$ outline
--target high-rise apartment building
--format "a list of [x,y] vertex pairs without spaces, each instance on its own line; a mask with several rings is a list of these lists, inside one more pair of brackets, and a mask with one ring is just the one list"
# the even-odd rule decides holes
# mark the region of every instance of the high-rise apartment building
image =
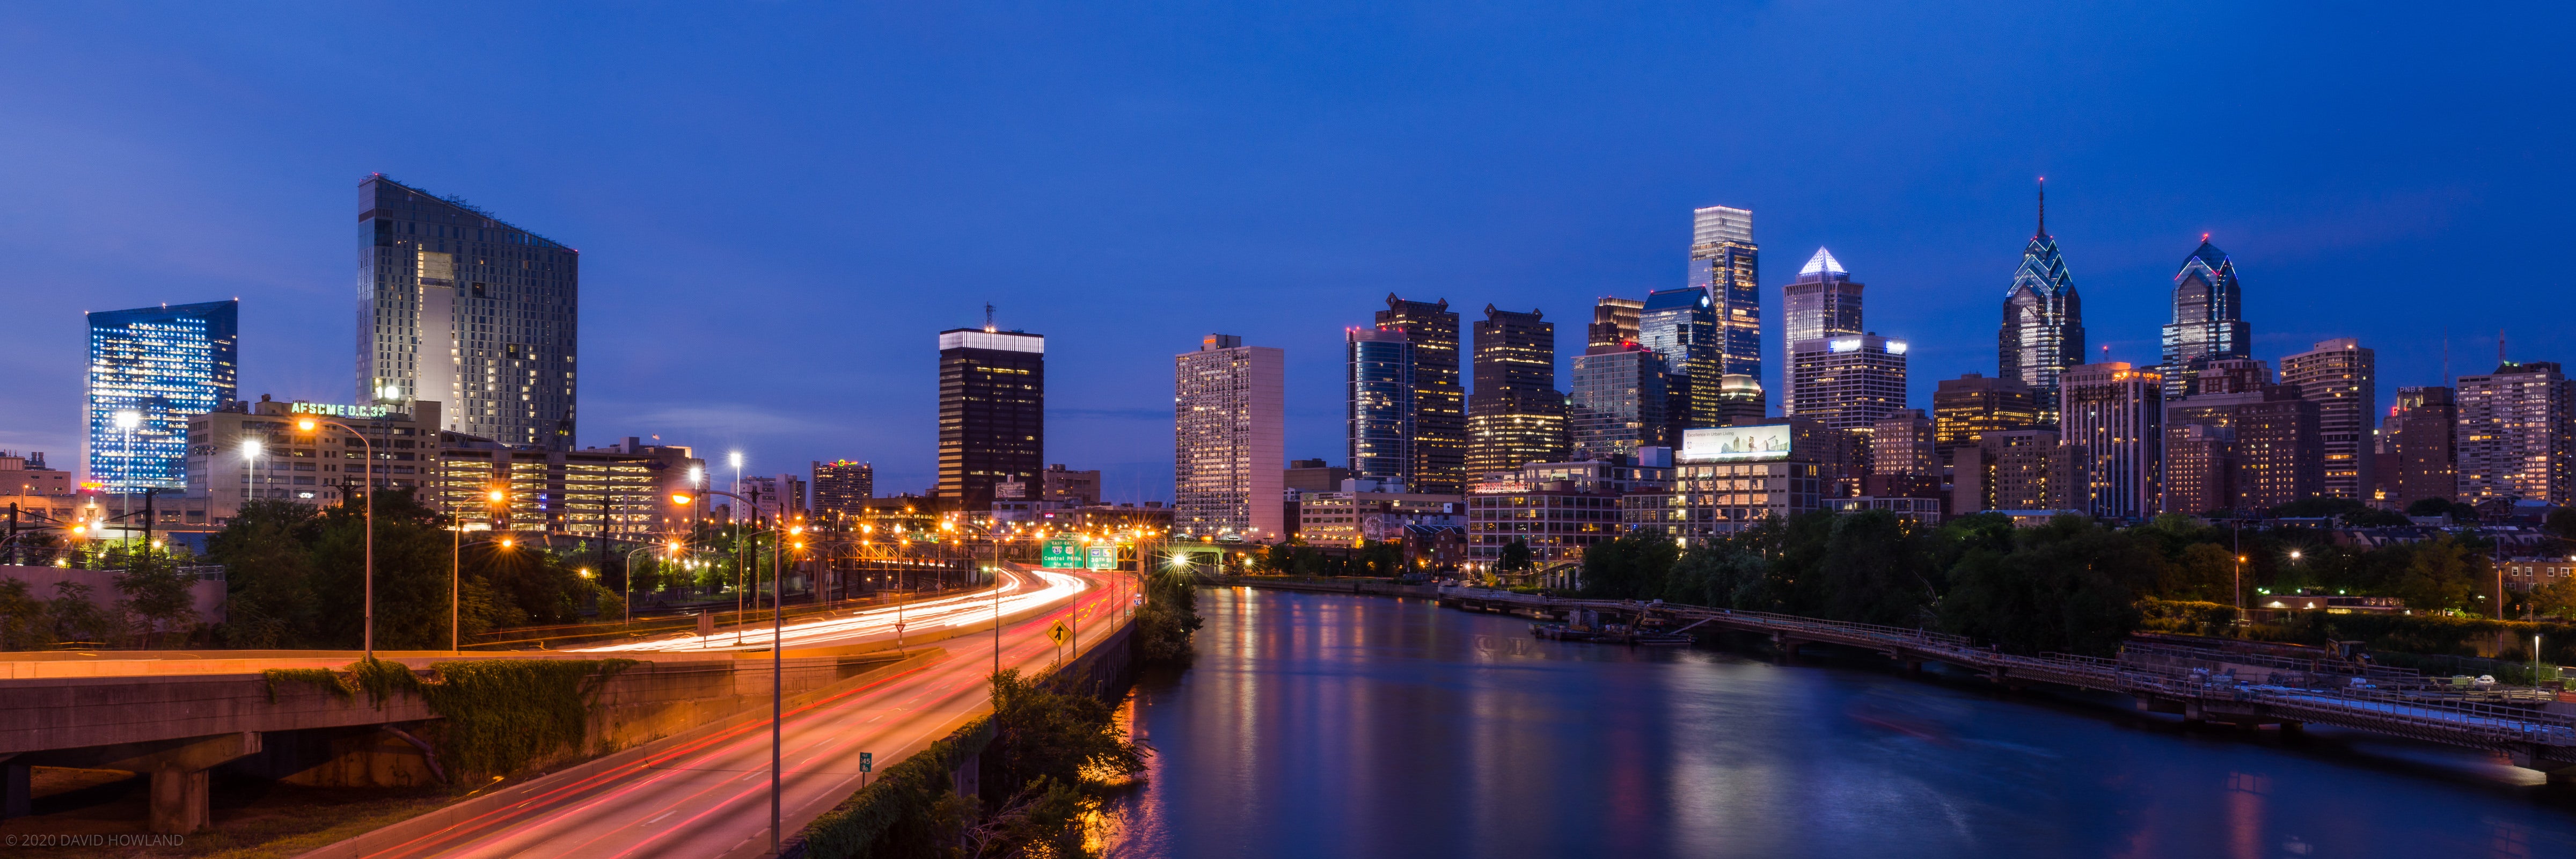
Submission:
[[1805,341],[1863,333],[1862,300],[1863,284],[1850,280],[1847,270],[1825,248],[1820,248],[1801,270],[1797,280],[1785,287],[1783,304],[1784,342],[1792,347]]
[[2045,230],[2044,187],[2040,197],[2038,228],[2026,247],[2003,305],[2003,320],[1999,335],[1999,375],[2027,385],[2041,409],[2040,424],[2056,425],[2059,402],[2059,376],[2063,371],[2083,363],[2086,336],[2081,317],[2080,300],[2056,242]]
[[1706,291],[1712,300],[1718,335],[1716,372],[1721,375],[1738,373],[1759,379],[1762,375],[1762,348],[1758,277],[1758,247],[1753,239],[1752,213],[1745,209],[1717,206],[1695,209],[1688,286]]
[[2017,379],[1985,377],[1976,373],[1967,373],[1956,379],[1939,380],[1933,398],[1933,418],[1935,426],[1935,459],[1946,468],[1951,462],[1953,452],[1961,448],[1975,446],[1986,433],[2030,429],[2039,424],[2042,411],[2029,387]]
[[2086,512],[2105,518],[2146,518],[2159,512],[2163,406],[2161,375],[2150,369],[2139,369],[2126,362],[2106,362],[2069,367],[2060,379],[2060,435],[2062,443],[2077,449],[2084,491],[2077,496]]
[[374,174],[360,184],[360,259],[356,377],[359,402],[441,401],[444,429],[512,445],[540,445],[561,451],[572,447],[577,413],[578,252],[508,223],[458,198],[442,198]]
[[2168,398],[2188,395],[2186,372],[2201,360],[2251,357],[2251,326],[2241,319],[2240,281],[2229,257],[2205,240],[2186,259],[2174,277],[2171,320],[2162,330],[2162,369]]
[[1653,352],[1632,341],[1592,347],[1574,359],[1568,421],[1572,436],[1572,459],[1581,461],[1606,460],[1618,455],[1636,455],[1640,447],[1669,447],[1666,376],[1661,359]]
[[1870,441],[1870,475],[1877,476],[1938,477],[1940,471],[1936,453],[1936,424],[1919,409],[1903,409],[1886,415],[1873,424]]
[[2576,456],[2576,441],[2571,441],[2571,418],[2576,418],[2576,392],[2556,362],[2505,362],[2492,374],[2460,377],[2457,384],[2457,500],[2471,504],[2503,499],[2538,501],[2561,505],[2571,504],[2571,456]]
[[864,518],[865,502],[874,497],[872,463],[844,460],[830,462],[812,461],[810,467],[813,513],[820,519],[855,521]]
[[2400,387],[2381,433],[2392,455],[2386,459],[2394,466],[2392,474],[2383,476],[2382,485],[2389,487],[2385,501],[2398,511],[2426,498],[2452,499],[2459,490],[2457,451],[2458,412],[2453,389],[2439,386]]
[[2369,500],[2375,482],[2371,420],[2376,411],[2375,356],[2373,350],[2359,347],[2355,339],[2343,338],[2318,342],[2312,350],[2282,359],[2281,383],[2298,386],[2301,397],[2317,405],[2322,461],[2318,493],[2330,497]]
[[[2304,398],[2296,386],[2262,383],[2249,390],[2190,394],[2167,401],[2164,415],[2165,512],[2199,515],[2216,509],[2256,513],[2318,494],[2322,479],[2323,457],[2317,403]],[[2216,388],[2209,376],[2194,383],[2201,391]]]
[[1645,303],[1638,300],[1610,297],[1604,297],[1596,302],[1594,319],[1589,327],[1587,348],[1597,348],[1638,342],[1640,338],[1640,316]]
[[1683,428],[1717,426],[1724,381],[1715,301],[1705,289],[1683,288],[1650,292],[1641,309],[1638,322],[1640,344],[1661,357],[1669,377],[1666,385],[1670,400],[1666,412],[1675,435]]
[[1566,398],[1555,386],[1554,328],[1536,309],[1527,313],[1503,311],[1488,304],[1485,319],[1474,322],[1474,389],[1469,399],[1469,438],[1467,469],[1473,474],[1517,469],[1531,462],[1564,462],[1567,447]]
[[1949,469],[1953,477],[1950,516],[1989,510],[2059,510],[2082,509],[2085,486],[2081,449],[2063,444],[2058,432],[2050,430],[2018,429],[1985,432],[1975,442],[1953,449]]
[[1282,505],[1284,448],[1284,354],[1279,348],[1244,346],[1237,336],[1212,334],[1202,339],[1199,350],[1175,356],[1175,485],[1173,527],[1190,534],[1230,535],[1246,540],[1273,541],[1285,538],[1286,526]]
[[1075,506],[1098,506],[1101,502],[1101,471],[1094,469],[1083,470],[1069,469],[1062,463],[1049,464],[1039,475],[1037,499]]
[[88,480],[111,494],[136,493],[148,488],[183,488],[186,483],[190,417],[215,411],[236,398],[238,374],[238,300],[86,313],[89,336],[83,421]]
[[1835,430],[1867,430],[1878,420],[1905,407],[1907,388],[1907,343],[1869,333],[1798,342],[1792,346],[1787,395],[1783,412],[1785,416],[1817,419]]
[[971,511],[990,509],[997,483],[1033,481],[1044,462],[1044,336],[1017,331],[1000,331],[988,324],[985,328],[953,329],[939,333],[940,403],[937,495],[950,509]]
[[1416,432],[1414,351],[1404,329],[1382,325],[1348,330],[1346,354],[1348,466],[1350,477],[1408,485],[1417,461],[1412,448]]
[[1415,492],[1457,494],[1463,492],[1468,476],[1466,460],[1469,443],[1466,394],[1460,368],[1460,318],[1443,299],[1430,303],[1404,300],[1391,293],[1387,297],[1388,309],[1375,315],[1377,325],[1403,331],[1412,349],[1412,464],[1407,471],[1407,485]]

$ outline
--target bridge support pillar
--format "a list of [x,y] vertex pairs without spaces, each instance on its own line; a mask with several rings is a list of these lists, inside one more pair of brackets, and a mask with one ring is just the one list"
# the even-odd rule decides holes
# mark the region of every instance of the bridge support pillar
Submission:
[[262,750],[260,732],[241,732],[204,738],[171,748],[139,756],[106,768],[147,772],[150,777],[149,827],[153,833],[184,835],[203,830],[210,822],[210,794],[208,770],[218,765]]
[[31,765],[14,755],[0,755],[0,819],[30,816],[32,799]]
[[2288,720],[2284,720],[2277,723],[2277,727],[2283,736],[2295,736],[2303,733],[2303,722]]
[[1774,633],[1773,638],[1777,652],[1776,661],[1783,665],[1791,665],[1795,664],[1798,648],[1803,642]]
[[1921,660],[1909,659],[1902,662],[1904,674],[1913,675],[1919,675],[1923,669],[1923,663]]

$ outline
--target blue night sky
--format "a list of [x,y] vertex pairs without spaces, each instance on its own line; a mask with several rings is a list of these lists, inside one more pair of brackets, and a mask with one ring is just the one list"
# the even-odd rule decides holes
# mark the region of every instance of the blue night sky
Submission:
[[987,300],[1003,325],[1049,336],[1049,460],[1101,470],[1118,501],[1169,497],[1171,357],[1213,330],[1288,350],[1289,456],[1344,459],[1339,343],[1387,294],[1546,311],[1570,360],[1594,299],[1681,284],[1693,206],[1749,207],[1764,254],[1766,347],[1776,392],[1778,287],[1822,244],[1866,283],[1868,328],[1911,340],[1915,406],[1940,378],[1993,370],[2000,300],[2032,223],[2032,178],[2042,175],[2092,338],[2116,359],[2152,363],[2174,270],[2205,231],[2238,262],[2260,358],[2347,335],[2378,351],[2382,404],[2398,385],[2441,384],[2446,333],[2454,373],[2491,370],[2501,328],[2517,360],[2576,360],[2568,317],[2570,30],[2564,8],[2491,4],[1564,4],[1270,4],[726,4],[17,4],[0,23],[0,284],[11,323],[0,343],[0,446],[76,464],[84,311],[241,297],[243,394],[348,402],[353,397],[355,188],[370,171],[457,196],[583,251],[581,445],[652,433],[773,472],[840,456],[877,462],[880,492],[919,491],[933,480],[936,330],[979,324]]

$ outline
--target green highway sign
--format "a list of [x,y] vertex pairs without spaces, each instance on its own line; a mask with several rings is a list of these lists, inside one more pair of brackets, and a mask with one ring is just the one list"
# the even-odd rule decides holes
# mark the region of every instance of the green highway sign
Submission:
[[1117,568],[1117,546],[1113,543],[1100,543],[1089,546],[1088,568],[1094,570],[1111,570]]
[[1086,559],[1083,545],[1077,540],[1066,538],[1052,538],[1041,543],[1041,567],[1047,569],[1081,569],[1085,567]]

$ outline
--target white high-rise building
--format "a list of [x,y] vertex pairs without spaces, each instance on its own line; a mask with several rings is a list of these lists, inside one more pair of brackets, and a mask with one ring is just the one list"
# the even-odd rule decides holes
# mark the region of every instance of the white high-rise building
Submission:
[[1175,535],[1236,535],[1247,541],[1266,542],[1284,538],[1284,356],[1280,348],[1243,346],[1237,336],[1210,334],[1198,349],[1175,357],[1175,498],[1173,528]]
[[2566,504],[2576,500],[2576,487],[2571,487],[2571,458],[2576,458],[2576,382],[2570,382],[2556,362],[2504,362],[2491,374],[2460,377],[2457,392],[2457,500],[2474,504],[2507,499]]

